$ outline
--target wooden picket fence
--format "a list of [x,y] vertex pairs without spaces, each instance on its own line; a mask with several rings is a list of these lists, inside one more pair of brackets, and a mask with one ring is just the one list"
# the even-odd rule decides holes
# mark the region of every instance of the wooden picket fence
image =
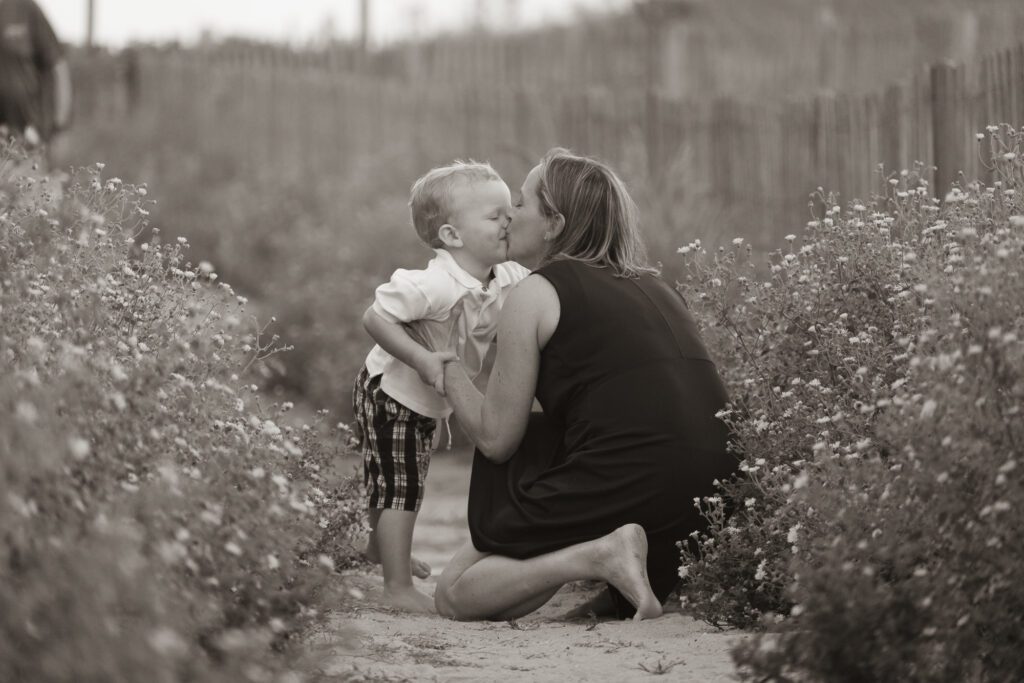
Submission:
[[452,84],[526,86],[547,91],[593,87],[633,93],[653,89],[675,98],[737,97],[760,101],[806,99],[825,90],[850,94],[866,94],[900,79],[919,66],[945,59],[968,62],[982,54],[1015,45],[1024,31],[1024,5],[1017,0],[899,0],[861,0],[838,3],[803,2],[766,3],[762,0],[638,0],[630,11],[579,19],[571,24],[506,33],[478,29],[422,40],[409,40],[363,54],[356,43],[323,43],[314,49],[296,50],[286,45],[231,40],[206,47],[209,57],[251,66],[274,64],[359,72],[383,79]]
[[153,138],[173,149],[214,149],[244,176],[269,172],[307,174],[309,178],[350,173],[380,157],[399,158],[414,173],[455,157],[487,158],[511,178],[521,174],[548,148],[557,144],[601,157],[626,171],[627,180],[667,191],[681,189],[688,202],[725,207],[746,207],[753,232],[769,245],[807,220],[809,193],[819,186],[840,192],[845,199],[864,198],[883,187],[879,164],[889,173],[920,163],[939,166],[930,182],[941,196],[962,170],[969,178],[985,176],[975,134],[993,122],[1024,126],[1024,44],[967,64],[935,64],[914,73],[910,78],[868,95],[824,95],[797,101],[748,102],[726,97],[678,100],[653,91],[623,94],[607,88],[547,90],[499,84],[447,84],[375,78],[302,64],[261,64],[212,58],[199,51],[140,52],[131,67],[116,59],[78,62],[79,83],[89,83],[79,103],[78,120],[83,127],[91,120],[153,121]]

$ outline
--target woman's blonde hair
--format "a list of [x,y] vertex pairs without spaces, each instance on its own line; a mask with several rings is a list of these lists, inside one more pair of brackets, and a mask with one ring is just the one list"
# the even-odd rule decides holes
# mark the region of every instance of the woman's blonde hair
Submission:
[[647,262],[646,250],[639,232],[638,210],[623,183],[607,165],[592,158],[577,155],[564,148],[553,148],[542,158],[540,179],[537,190],[542,214],[549,219],[561,214],[564,219],[564,228],[551,244],[545,262],[570,259],[597,266],[609,267],[618,277],[636,277],[643,273],[658,273]]

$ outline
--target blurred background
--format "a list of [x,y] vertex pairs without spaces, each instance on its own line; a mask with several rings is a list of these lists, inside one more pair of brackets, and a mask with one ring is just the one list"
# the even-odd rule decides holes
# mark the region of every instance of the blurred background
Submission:
[[921,161],[941,169],[927,175],[941,196],[962,168],[969,177],[982,175],[973,135],[990,123],[1024,124],[1024,4],[1018,0],[459,0],[291,0],[284,2],[228,0],[37,0],[68,49],[74,87],[74,123],[52,143],[55,165],[106,162],[106,173],[149,186],[157,203],[151,216],[165,238],[188,236],[194,261],[211,261],[221,276],[279,321],[274,329],[297,348],[284,356],[267,383],[347,419],[350,384],[371,344],[358,321],[374,290],[397,267],[421,267],[431,255],[410,229],[406,201],[411,182],[429,168],[457,158],[489,160],[516,191],[529,168],[554,144],[602,157],[621,174],[641,206],[649,247],[670,281],[679,271],[676,249],[698,237],[711,246],[741,236],[759,250],[775,249],[810,219],[809,194],[820,185],[849,199],[885,191],[884,175]]

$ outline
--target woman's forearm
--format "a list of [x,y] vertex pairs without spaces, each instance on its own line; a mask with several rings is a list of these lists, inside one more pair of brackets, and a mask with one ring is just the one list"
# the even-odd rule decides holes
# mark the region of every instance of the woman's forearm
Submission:
[[469,378],[464,366],[459,362],[452,361],[445,364],[444,369],[444,378],[446,397],[452,406],[460,424],[474,442],[479,446],[483,427],[482,412],[484,396],[476,387]]
[[477,448],[489,459],[496,462],[503,462],[511,456],[512,449],[506,447],[496,430],[500,430],[500,425],[487,423],[485,409],[486,398],[476,387],[470,379],[461,363],[457,362],[450,362],[445,364],[444,378],[446,395],[453,408],[459,423],[469,436]]
[[485,396],[476,388],[459,362],[446,362],[444,373],[445,390],[457,417],[480,451],[491,461],[501,463],[511,458],[518,448],[526,431],[539,374],[541,347],[550,337],[557,320],[557,314],[541,340],[538,319],[557,304],[557,294],[544,278],[531,276],[516,286],[509,296],[500,316],[497,333],[498,344],[493,370],[488,381]]

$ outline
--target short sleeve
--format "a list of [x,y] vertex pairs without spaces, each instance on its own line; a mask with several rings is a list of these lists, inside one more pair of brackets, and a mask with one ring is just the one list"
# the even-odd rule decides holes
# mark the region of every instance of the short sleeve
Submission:
[[498,265],[497,267],[502,275],[503,286],[510,286],[516,284],[526,278],[532,271],[515,262],[511,261]]
[[393,323],[406,323],[433,317],[437,314],[435,302],[437,297],[431,297],[432,284],[430,274],[425,271],[398,269],[393,274],[389,282],[381,285],[376,289],[373,307],[376,313],[386,320]]
[[40,69],[45,70],[52,68],[64,58],[63,49],[50,24],[37,4],[30,0],[28,6],[29,29],[31,33],[33,49],[33,58]]

